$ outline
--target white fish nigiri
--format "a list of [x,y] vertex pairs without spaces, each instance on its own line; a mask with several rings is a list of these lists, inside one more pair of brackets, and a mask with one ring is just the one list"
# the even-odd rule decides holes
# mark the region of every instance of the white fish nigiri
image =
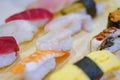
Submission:
[[4,24],[0,26],[0,36],[13,36],[16,40],[18,44],[23,42],[26,41],[32,40],[33,37],[35,32],[36,32],[37,28],[29,23],[28,21],[22,20],[14,20],[16,21],[12,21],[8,23]]
[[2,36],[4,37],[0,37],[0,68],[7,66],[13,63],[15,60],[17,56],[17,51],[19,51],[19,46],[18,46],[16,41],[14,37],[10,36]]
[[39,50],[48,50],[63,51],[70,50],[72,47],[72,41],[71,34],[72,34],[70,30],[61,30],[54,32],[50,32],[43,36],[39,38],[38,39],[36,42],[36,48]]
[[52,50],[44,50],[40,51],[37,51],[32,54],[26,58],[25,58],[18,63],[15,67],[13,67],[11,71],[12,73],[20,78],[27,80],[42,80],[49,72],[55,68],[56,64],[55,57],[59,57],[61,58],[63,57],[68,53],[64,52],[56,52]]
[[32,8],[42,8],[48,10],[49,10],[49,11],[54,13],[59,11],[64,8],[64,7],[69,5],[73,3],[75,1],[73,0],[36,0],[36,1],[30,4],[30,6],[29,4],[27,8],[29,9]]
[[49,22],[45,27],[45,32],[56,31],[62,29],[69,29],[72,33],[73,34],[80,31],[82,27],[85,31],[91,32],[89,31],[92,31],[92,23],[91,25],[92,21],[92,20],[90,16],[88,15],[84,15],[76,13],[72,13],[70,14],[56,18]]

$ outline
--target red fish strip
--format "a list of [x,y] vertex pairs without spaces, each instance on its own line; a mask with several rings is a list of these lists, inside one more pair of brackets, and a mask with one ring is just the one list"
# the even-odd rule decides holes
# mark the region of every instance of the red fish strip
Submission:
[[31,9],[23,11],[24,12],[17,13],[9,17],[5,20],[6,23],[14,20],[30,20],[28,21],[40,20],[48,18],[48,20],[51,20],[53,17],[53,13],[52,13],[47,10],[39,8],[34,8],[36,9]]
[[0,37],[0,54],[10,54],[8,53],[19,51],[19,48],[16,41],[14,37],[10,36],[3,36],[5,37]]

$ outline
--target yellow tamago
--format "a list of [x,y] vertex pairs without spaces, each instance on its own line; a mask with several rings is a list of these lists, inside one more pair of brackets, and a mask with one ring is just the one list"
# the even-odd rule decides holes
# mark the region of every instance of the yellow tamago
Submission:
[[[100,68],[103,72],[105,74],[109,73],[110,72],[116,71],[116,70],[120,69],[120,61],[115,57],[117,56],[115,56],[111,53],[108,51],[102,50],[104,51],[99,51],[93,52],[87,55],[87,57],[88,57],[94,61]],[[50,76],[49,80],[90,80],[88,76],[81,70],[83,69],[81,69],[75,65],[71,64],[66,65],[63,69],[62,67],[62,69],[57,71]]]

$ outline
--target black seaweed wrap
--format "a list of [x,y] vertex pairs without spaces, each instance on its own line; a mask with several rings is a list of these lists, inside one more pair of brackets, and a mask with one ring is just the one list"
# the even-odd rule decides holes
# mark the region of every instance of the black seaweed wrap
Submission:
[[102,77],[103,73],[101,69],[98,67],[96,63],[93,63],[95,62],[90,59],[91,58],[86,57],[84,58],[78,62],[74,64],[76,65],[85,72],[90,79],[91,80],[98,80]]
[[96,5],[94,1],[95,0],[77,0],[77,2],[81,2],[86,8],[88,14],[89,14],[93,17],[97,16],[96,15]]

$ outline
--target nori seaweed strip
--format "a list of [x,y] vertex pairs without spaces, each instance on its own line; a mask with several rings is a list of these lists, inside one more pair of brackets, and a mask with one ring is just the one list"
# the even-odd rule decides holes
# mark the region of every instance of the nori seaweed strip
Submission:
[[95,0],[77,0],[76,3],[79,2],[80,2],[86,7],[87,13],[91,15],[93,17],[95,17],[97,13],[96,10],[96,5],[94,1]]
[[90,79],[91,80],[98,80],[102,77],[103,73],[101,69],[100,69],[95,62],[94,64],[94,60],[93,62],[90,58],[87,57],[84,57],[84,58],[76,63],[74,64],[76,65],[82,69],[87,75]]
[[107,26],[108,28],[113,26],[120,29],[120,21],[114,22],[110,20],[110,17],[108,17],[108,25]]

